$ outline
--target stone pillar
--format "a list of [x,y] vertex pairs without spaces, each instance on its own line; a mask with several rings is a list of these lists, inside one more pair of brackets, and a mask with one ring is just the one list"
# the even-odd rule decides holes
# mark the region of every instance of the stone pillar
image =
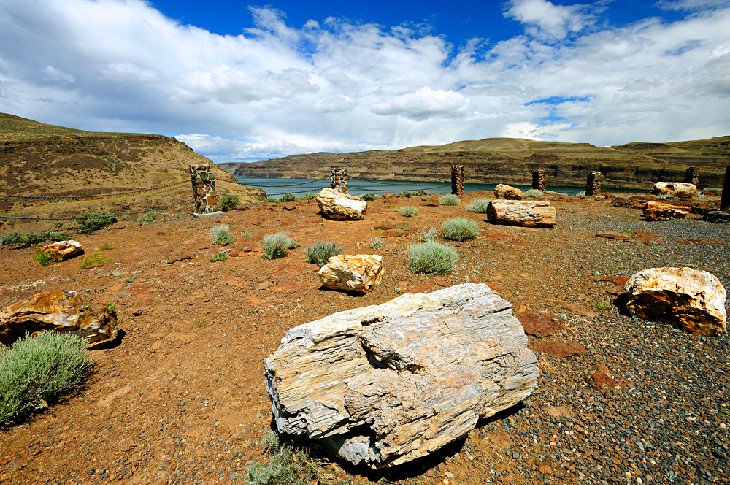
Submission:
[[464,165],[451,165],[451,183],[452,193],[458,196],[462,196],[464,193]]
[[691,183],[698,187],[699,183],[699,172],[696,166],[690,166],[685,170],[684,183]]
[[724,211],[730,211],[730,166],[726,166],[726,170],[724,180],[722,193],[721,198],[720,209]]
[[546,184],[545,171],[542,169],[537,169],[532,172],[532,189],[541,190],[539,191],[546,192]]
[[347,169],[343,167],[331,167],[331,188],[339,192],[343,193],[347,193],[348,189],[348,180]]
[[211,170],[210,164],[194,164],[189,166],[193,191],[195,210],[196,213],[208,213],[217,211],[217,199],[215,191],[215,177]]
[[595,172],[589,172],[587,179],[585,190],[585,196],[592,196],[600,193],[603,179],[603,174],[600,172],[593,171]]

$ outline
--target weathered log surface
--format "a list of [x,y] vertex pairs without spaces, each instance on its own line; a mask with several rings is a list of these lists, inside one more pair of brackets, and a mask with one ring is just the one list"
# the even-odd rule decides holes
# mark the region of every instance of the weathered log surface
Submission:
[[504,200],[492,200],[487,209],[488,218],[491,223],[505,225],[515,225],[529,227],[552,227],[557,223],[555,207],[551,206],[549,201],[526,201]]
[[382,255],[337,255],[330,258],[328,262],[319,270],[318,274],[324,287],[332,289],[350,292],[365,293],[371,291],[381,282],[383,275]]
[[316,198],[321,214],[326,218],[338,220],[357,220],[364,219],[364,213],[366,209],[367,203],[358,197],[329,188],[324,188],[319,193]]
[[535,356],[527,346],[527,338],[520,323],[511,313],[511,305],[483,284],[463,284],[430,293],[406,294],[384,304],[340,312],[289,330],[278,349],[264,360],[266,383],[278,432],[320,440],[341,457],[355,464],[363,463],[376,469],[401,464],[426,455],[463,436],[475,427],[479,418],[491,416],[520,402],[535,390],[539,373]]

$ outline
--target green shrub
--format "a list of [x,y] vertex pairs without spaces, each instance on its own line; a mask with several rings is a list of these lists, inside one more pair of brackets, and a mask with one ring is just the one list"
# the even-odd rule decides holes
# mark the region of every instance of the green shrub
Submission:
[[317,194],[311,193],[307,193],[301,196],[302,201],[303,200],[311,200],[315,199]]
[[34,260],[42,266],[47,266],[55,262],[54,258],[44,251],[39,249],[33,256]]
[[489,199],[476,199],[467,205],[466,209],[471,212],[480,213],[486,213],[488,205],[492,201]]
[[236,240],[229,234],[229,226],[226,224],[222,224],[217,226],[212,227],[209,231],[212,237],[212,244],[220,245],[225,246],[234,242]]
[[425,196],[429,193],[424,190],[417,190],[415,191],[404,191],[400,192],[399,196],[408,198],[412,197],[421,196]]
[[153,222],[159,218],[159,213],[153,210],[148,212],[138,220],[138,223],[143,226],[149,224]]
[[476,222],[472,220],[463,218],[455,218],[445,221],[442,225],[442,236],[446,239],[457,241],[464,241],[476,238],[478,236],[479,232],[478,226]]
[[60,334],[53,332],[43,332],[34,337],[27,336],[16,341],[9,351],[0,351],[0,425],[6,426],[17,421],[33,411],[43,409],[49,403],[56,401],[60,396],[76,387],[83,381],[93,365],[85,349],[87,341],[70,334]]
[[266,197],[265,200],[266,202],[273,203],[279,202],[279,200],[275,198],[271,197]]
[[426,242],[429,241],[434,241],[438,232],[435,228],[432,227],[427,230],[423,229],[421,229],[420,234],[422,241]]
[[111,259],[107,257],[102,253],[99,252],[85,257],[81,264],[81,269],[88,269],[102,265],[111,262]]
[[79,232],[83,234],[91,233],[109,226],[117,222],[117,218],[115,214],[111,213],[81,213],[76,218],[77,223],[80,224]]
[[410,270],[414,273],[437,274],[445,274],[451,272],[454,264],[457,258],[456,250],[450,246],[433,241],[426,241],[426,242],[411,245],[408,250],[409,260],[408,264]]
[[240,205],[240,195],[233,193],[226,193],[221,197],[220,204],[222,211],[228,211],[234,209]]
[[530,198],[540,198],[544,196],[544,193],[540,190],[532,188],[524,192],[524,196]]
[[286,193],[282,195],[279,200],[282,202],[290,202],[296,200],[296,198],[294,194],[290,193]]
[[42,231],[27,233],[11,232],[1,238],[0,244],[7,246],[18,248],[26,247],[49,241],[58,241],[67,240],[72,238],[72,234],[65,231]]
[[296,248],[300,245],[285,233],[281,232],[280,233],[270,234],[264,236],[262,243],[264,257],[267,259],[276,259],[285,257],[287,254],[287,250]]
[[105,243],[99,246],[99,250],[104,251],[110,250],[114,247],[112,245],[108,243]]
[[228,258],[227,254],[223,252],[218,252],[210,258],[210,262],[226,261]]
[[401,207],[396,210],[403,216],[409,218],[417,215],[418,213],[418,207],[407,206],[405,207]]
[[372,201],[376,199],[376,194],[372,193],[366,193],[359,197],[363,200],[368,201]]
[[305,256],[308,263],[323,266],[327,263],[330,257],[338,255],[342,253],[342,249],[332,242],[317,242],[316,244],[305,249]]
[[440,197],[439,198],[439,203],[442,205],[451,206],[455,206],[459,205],[460,201],[459,197],[457,195],[451,194],[447,194]]
[[268,460],[266,464],[254,462],[246,469],[246,483],[250,485],[308,485],[312,483],[323,483],[323,469],[303,449],[297,448],[287,443],[282,442],[274,432],[267,430],[262,441]]
[[372,239],[370,243],[370,247],[373,249],[382,249],[384,245],[383,241],[379,238],[378,239],[377,237]]

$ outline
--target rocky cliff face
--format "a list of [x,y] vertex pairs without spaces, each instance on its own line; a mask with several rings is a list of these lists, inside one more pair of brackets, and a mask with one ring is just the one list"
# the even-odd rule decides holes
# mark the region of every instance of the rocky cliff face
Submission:
[[659,180],[682,181],[687,166],[694,165],[699,168],[701,186],[721,187],[725,165],[730,164],[730,136],[697,141],[662,143],[635,143],[612,147],[598,147],[588,144],[541,142],[528,140],[497,138],[453,143],[448,145],[415,147],[397,150],[334,154],[320,153],[291,156],[254,163],[238,164],[234,171],[235,175],[246,177],[292,178],[329,178],[330,166],[341,165],[346,167],[351,178],[382,180],[404,180],[445,182],[450,180],[450,165],[464,164],[466,182],[491,183],[530,184],[532,171],[541,167],[546,173],[548,185],[584,185],[588,172],[601,170],[605,175],[605,186],[616,188],[650,188],[650,184]]

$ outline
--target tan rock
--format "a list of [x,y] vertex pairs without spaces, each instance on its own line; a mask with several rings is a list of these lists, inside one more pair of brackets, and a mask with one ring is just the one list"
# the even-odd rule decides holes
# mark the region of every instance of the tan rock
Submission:
[[632,275],[624,288],[628,297],[626,307],[629,312],[643,319],[663,321],[678,325],[685,330],[697,335],[716,335],[725,330],[727,318],[725,305],[726,299],[726,291],[718,279],[710,273],[685,267],[664,267],[647,269]]
[[39,250],[47,255],[57,262],[66,260],[85,253],[80,242],[73,240],[67,240],[65,241],[61,241],[40,245]]
[[321,214],[330,219],[345,220],[357,220],[364,219],[364,213],[366,209],[367,203],[358,197],[346,193],[342,193],[330,188],[325,188],[320,191],[316,198]]
[[328,288],[352,292],[366,293],[370,291],[381,282],[383,276],[382,255],[338,255],[330,258],[328,263],[321,268],[318,273],[323,285]]
[[658,182],[657,182],[654,186],[652,193],[656,195],[683,198],[691,198],[697,194],[697,188],[695,184],[689,183]]
[[46,330],[54,330],[60,333],[73,333],[89,340],[88,348],[92,348],[115,340],[118,334],[117,325],[117,317],[115,311],[105,307],[95,309],[82,302],[75,291],[52,291],[34,295],[30,298],[11,305],[0,311],[0,344],[11,345],[14,341],[28,333],[34,334]]
[[517,200],[521,200],[525,197],[523,191],[517,188],[504,184],[498,184],[495,189],[495,197],[499,199]]
[[550,201],[524,201],[502,200],[492,200],[487,209],[487,213],[489,221],[495,224],[510,225],[515,225],[527,227],[553,227],[556,223],[556,209],[550,205]]
[[658,201],[647,201],[644,206],[642,218],[649,221],[660,221],[685,218],[689,212],[689,211],[681,207]]
[[483,284],[463,284],[430,293],[406,294],[386,303],[337,313],[289,330],[278,349],[264,360],[266,385],[271,398],[276,427],[279,432],[318,440],[343,458],[355,464],[364,463],[374,469],[402,464],[427,455],[469,433],[481,418],[487,418],[522,401],[536,389],[538,374],[537,359],[527,346],[527,338],[519,321],[512,315],[511,305]]

